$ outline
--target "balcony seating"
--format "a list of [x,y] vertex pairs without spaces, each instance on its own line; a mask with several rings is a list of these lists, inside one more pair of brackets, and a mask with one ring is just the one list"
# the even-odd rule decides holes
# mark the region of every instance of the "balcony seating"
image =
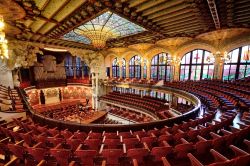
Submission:
[[[34,122],[30,119],[24,120],[20,118],[14,119],[10,122],[5,122],[0,124],[0,154],[5,156],[4,160],[0,162],[1,164],[14,165],[22,164],[35,165],[102,165],[139,165],[143,166],[150,165],[160,166],[181,165],[188,165],[201,166],[203,165],[248,166],[250,162],[249,154],[250,126],[247,120],[249,120],[248,113],[245,113],[241,118],[241,113],[225,110],[224,112],[211,110],[205,112],[202,116],[192,119],[188,119],[172,126],[166,126],[150,129],[146,127],[142,130],[128,130],[124,132],[116,131],[111,132],[103,131],[76,131],[70,128],[62,130],[60,125],[58,128],[51,128]],[[182,86],[196,93],[203,93],[210,97],[211,101],[215,104],[218,102],[222,109],[231,109],[230,104],[237,100],[236,98],[230,98],[230,95],[220,96],[222,92],[215,93],[214,86],[211,86],[211,90],[197,91],[195,89]],[[248,90],[248,86],[245,82],[240,84],[234,83],[226,83],[227,86],[222,86],[233,92],[239,87],[239,95],[244,95],[243,98],[248,99],[248,93],[243,92]],[[242,109],[247,102],[242,99],[239,100],[244,103],[241,107]],[[237,119],[239,121],[237,125],[232,127]],[[197,87],[204,87],[201,80],[202,86],[197,85]],[[190,82],[187,86],[193,86]],[[204,101],[210,100],[204,97]],[[227,99],[231,103],[226,103]],[[212,102],[207,102],[208,106]],[[213,84],[217,85],[217,81]]]
[[[230,126],[236,114],[229,113],[223,114],[218,120],[214,120],[214,112],[210,113],[205,113],[203,117],[185,121],[172,127],[165,126],[160,129],[155,128],[150,130],[141,130],[125,132],[95,132],[91,131],[88,133],[78,131],[74,132],[67,130],[60,130],[56,128],[51,129],[46,126],[41,126],[29,120],[16,119],[12,122],[0,125],[0,135],[7,146],[0,143],[1,147],[7,149],[6,152],[0,152],[4,155],[8,156],[15,155],[16,159],[10,162],[18,162],[16,161],[30,163],[31,165],[39,163],[43,165],[50,163],[57,163],[63,165],[81,165],[87,164],[92,165],[97,164],[101,161],[107,165],[126,163],[127,161],[131,164],[145,165],[149,164],[154,165],[170,165],[176,162],[184,162],[191,156],[192,161],[194,160],[190,154],[191,154],[201,163],[207,163],[200,160],[201,156],[206,155],[211,148],[214,154],[226,154],[228,149],[232,149],[233,157],[227,157],[228,161],[223,161],[222,164],[240,163],[244,165],[248,159],[248,149],[245,145],[245,153],[237,149],[233,146],[241,146],[245,143],[247,145],[250,133],[250,126],[243,124],[239,130]],[[21,143],[10,134],[16,124],[20,127],[16,132],[21,138]],[[217,162],[217,160],[208,160],[211,164]],[[14,139],[3,139],[10,135]],[[27,132],[23,127],[28,125]],[[187,134],[195,131],[196,134]],[[33,140],[30,144],[27,140]],[[203,130],[208,127],[210,130]],[[25,134],[28,138],[23,137]],[[7,156],[7,161],[9,160]]]

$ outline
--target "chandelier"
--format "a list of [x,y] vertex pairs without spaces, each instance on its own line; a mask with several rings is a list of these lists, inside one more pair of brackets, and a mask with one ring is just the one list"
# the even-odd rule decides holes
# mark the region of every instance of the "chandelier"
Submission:
[[171,57],[172,56],[162,56],[161,60],[160,58],[160,63],[167,64],[167,65],[171,65],[171,63],[175,65],[179,63],[180,62],[180,58],[175,56]]
[[114,36],[113,35],[111,32],[111,28],[109,31],[107,28],[104,30],[97,31],[99,30],[91,31],[87,31],[80,33],[80,34],[84,35],[90,39],[92,43],[92,45],[96,48],[104,48],[106,44],[106,41]]
[[9,57],[8,53],[8,49],[7,40],[5,39],[4,26],[5,26],[4,21],[2,16],[0,16],[0,57],[2,60],[10,58]]
[[226,63],[231,60],[231,56],[227,53],[229,52],[224,51],[226,52],[222,53],[219,51],[218,51],[215,53],[217,57],[220,57],[221,61],[225,62]]

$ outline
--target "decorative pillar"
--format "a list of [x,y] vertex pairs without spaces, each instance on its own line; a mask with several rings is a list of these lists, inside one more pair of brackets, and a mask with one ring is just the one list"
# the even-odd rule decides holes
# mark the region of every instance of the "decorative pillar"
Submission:
[[172,72],[173,80],[175,81],[179,81],[180,75],[180,63],[175,63],[171,66],[172,68]]
[[214,70],[214,79],[222,79],[223,71],[223,62],[221,58],[221,53],[217,52],[219,53],[212,54],[215,55]]
[[92,79],[92,109],[95,109],[95,92],[94,94],[95,90],[94,92],[95,88],[95,73],[91,73]]
[[150,80],[151,78],[150,74],[151,72],[151,64],[148,60],[147,62],[147,79]]
[[122,59],[120,59],[118,65],[119,63],[119,70],[120,78],[122,78]]
[[126,78],[129,78],[129,61],[126,60]]
[[99,77],[98,78],[99,73],[96,73],[95,76],[96,83],[95,86],[96,84],[95,88],[96,86],[95,93],[95,103],[96,107],[95,108],[97,112],[98,106],[98,93],[99,87],[98,89],[99,85],[98,79]]
[[72,60],[73,74],[75,80],[76,78],[76,57],[74,56],[73,55]]
[[144,65],[145,61],[144,63],[144,59],[145,58],[141,57],[141,79],[143,79],[144,69]]

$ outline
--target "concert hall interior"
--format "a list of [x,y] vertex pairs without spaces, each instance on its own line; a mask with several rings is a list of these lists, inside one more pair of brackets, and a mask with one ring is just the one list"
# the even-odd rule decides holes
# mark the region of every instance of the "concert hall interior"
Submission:
[[0,0],[0,166],[204,166],[250,166],[250,0]]

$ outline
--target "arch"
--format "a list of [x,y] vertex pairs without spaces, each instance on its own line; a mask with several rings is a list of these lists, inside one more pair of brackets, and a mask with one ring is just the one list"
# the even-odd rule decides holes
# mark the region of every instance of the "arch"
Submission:
[[187,42],[180,46],[177,52],[176,51],[176,55],[182,59],[185,54],[193,50],[198,49],[206,50],[213,53],[217,51],[216,48],[209,43],[205,42],[197,41],[193,41],[195,42]]
[[244,36],[239,36],[241,37],[237,36],[238,37],[234,40],[231,40],[226,43],[225,42],[224,50],[228,52],[232,51],[233,50],[246,45],[250,45],[250,39],[248,36],[247,38],[245,34]]
[[195,49],[187,53],[183,56],[181,60],[180,71],[180,80],[193,80],[208,79],[212,79],[213,77],[214,68],[214,64],[210,62],[214,61],[214,58],[209,51],[201,49]]
[[228,62],[224,63],[223,68],[223,80],[230,80],[241,79],[250,76],[250,43],[249,45],[245,45],[234,49],[229,52],[228,55],[230,59]]
[[136,55],[142,55],[141,52],[138,51],[134,49],[130,48],[131,49],[127,49],[129,50],[127,51],[122,54],[123,56],[121,57],[125,58],[125,59],[128,63],[132,57]]
[[135,78],[140,79],[141,77],[141,71],[142,57],[138,55],[134,55],[129,61],[129,77],[131,78]]
[[163,52],[170,53],[170,50],[167,49],[163,47],[154,45],[155,46],[153,46],[148,49],[147,50],[145,53],[145,57],[149,59],[152,59],[154,56]]
[[117,57],[113,59],[112,64],[112,77],[120,77],[120,73],[118,59]]

